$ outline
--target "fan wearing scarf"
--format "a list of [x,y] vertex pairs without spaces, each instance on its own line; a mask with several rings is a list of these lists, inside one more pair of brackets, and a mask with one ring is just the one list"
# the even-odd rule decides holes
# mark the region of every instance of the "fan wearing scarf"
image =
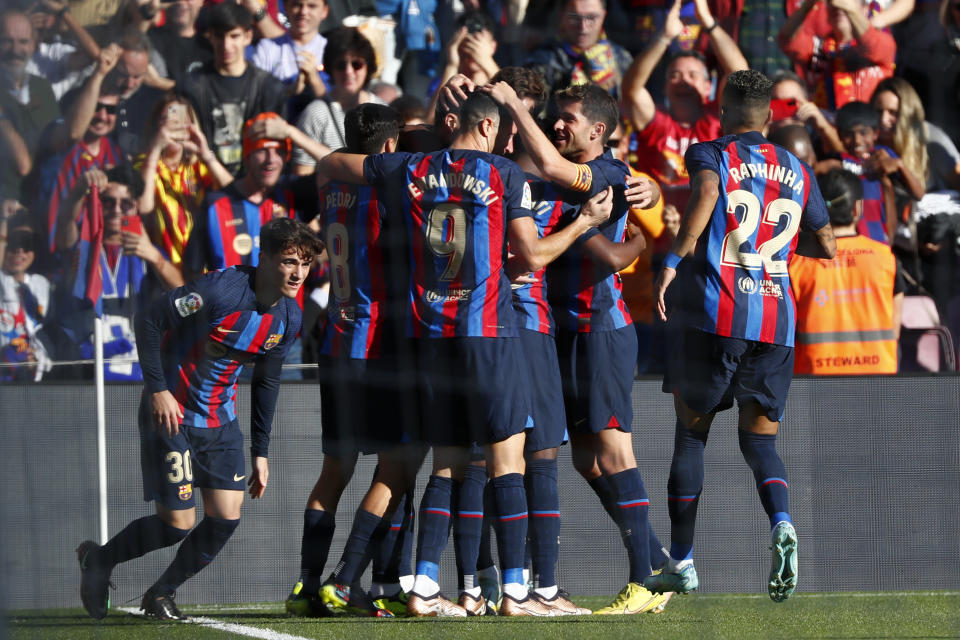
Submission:
[[106,170],[90,169],[79,179],[60,209],[55,238],[56,248],[69,256],[63,284],[67,307],[77,312],[68,314],[64,328],[78,346],[81,358],[92,357],[93,330],[89,310],[102,317],[106,380],[141,380],[142,376],[136,353],[133,320],[136,309],[162,290],[171,290],[184,284],[180,272],[160,249],[151,243],[140,221],[137,203],[144,187],[141,177],[127,164]]
[[560,9],[557,39],[534,51],[524,65],[542,74],[551,91],[574,84],[594,83],[600,86],[619,99],[621,81],[624,73],[631,63],[631,56],[624,48],[608,40],[603,29],[606,12],[606,0],[565,0]]

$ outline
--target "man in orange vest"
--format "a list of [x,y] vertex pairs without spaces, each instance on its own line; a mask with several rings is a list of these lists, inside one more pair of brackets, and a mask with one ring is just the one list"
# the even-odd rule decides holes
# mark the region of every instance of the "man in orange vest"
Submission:
[[797,325],[794,372],[821,375],[892,374],[897,372],[897,346],[904,286],[898,277],[896,261],[889,246],[858,234],[855,226],[862,211],[863,188],[854,173],[834,168],[819,178],[818,183],[826,203],[837,242],[837,252],[834,260],[818,260],[796,255],[788,267],[797,307]]

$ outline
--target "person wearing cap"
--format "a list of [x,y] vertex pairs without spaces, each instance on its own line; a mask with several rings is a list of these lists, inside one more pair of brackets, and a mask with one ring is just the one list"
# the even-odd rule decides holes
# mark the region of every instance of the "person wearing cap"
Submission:
[[203,272],[238,265],[257,266],[260,227],[270,220],[279,217],[312,217],[301,212],[301,205],[315,206],[316,185],[312,176],[297,178],[283,173],[284,167],[289,160],[293,144],[309,149],[320,158],[327,150],[273,112],[266,112],[249,119],[243,127],[241,176],[223,189],[208,195],[205,204],[194,220],[195,226],[184,251],[182,267],[185,278],[189,281]]

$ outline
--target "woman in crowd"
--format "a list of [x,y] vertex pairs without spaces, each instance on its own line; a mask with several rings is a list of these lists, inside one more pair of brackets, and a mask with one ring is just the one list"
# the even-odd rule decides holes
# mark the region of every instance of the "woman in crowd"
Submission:
[[[329,36],[323,58],[324,67],[331,76],[334,86],[327,95],[310,103],[300,117],[297,127],[329,149],[334,150],[345,146],[344,129],[344,115],[346,111],[360,104],[369,102],[385,104],[381,99],[366,89],[377,69],[374,51],[369,41],[356,28],[339,28]],[[299,175],[307,175],[314,171],[316,160],[299,146],[293,152],[294,170]]]
[[209,146],[199,126],[195,111],[188,101],[181,97],[170,94],[156,105],[149,121],[153,127],[144,137],[150,141],[148,149],[135,159],[134,166],[140,172],[145,188],[139,202],[139,211],[143,214],[151,240],[163,249],[176,267],[180,268],[183,251],[193,227],[193,213],[202,203],[208,191],[222,189],[233,181],[233,176],[220,162]]

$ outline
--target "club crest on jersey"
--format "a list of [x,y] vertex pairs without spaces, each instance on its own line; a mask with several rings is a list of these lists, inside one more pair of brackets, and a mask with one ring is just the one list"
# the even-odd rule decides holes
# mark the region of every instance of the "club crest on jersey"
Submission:
[[192,483],[187,483],[189,484],[180,485],[178,491],[178,496],[180,500],[185,501],[189,500],[192,496]]
[[278,345],[282,338],[282,334],[270,334],[264,343],[263,347],[265,350],[269,350]]
[[174,305],[179,315],[184,318],[188,317],[198,312],[203,307],[203,301],[201,296],[197,293],[191,293],[175,300]]

